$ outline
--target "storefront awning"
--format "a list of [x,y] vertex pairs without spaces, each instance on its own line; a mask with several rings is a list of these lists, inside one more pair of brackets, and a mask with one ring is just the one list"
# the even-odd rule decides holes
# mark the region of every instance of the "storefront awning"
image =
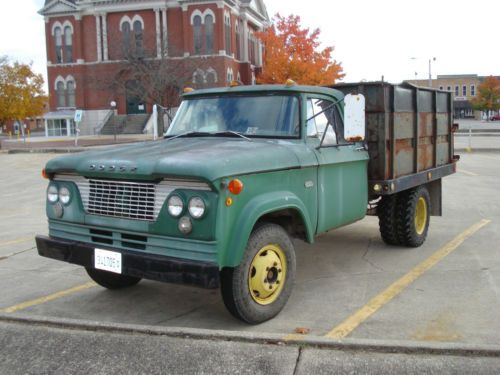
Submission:
[[75,114],[75,110],[69,109],[67,110],[59,110],[54,112],[50,112],[46,113],[43,117],[44,120],[48,120],[69,119],[73,119]]

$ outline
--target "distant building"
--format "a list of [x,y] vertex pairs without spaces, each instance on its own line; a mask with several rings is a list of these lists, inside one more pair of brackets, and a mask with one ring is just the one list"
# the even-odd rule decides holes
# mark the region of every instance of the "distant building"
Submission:
[[[478,93],[478,87],[486,77],[475,74],[463,74],[461,75],[438,75],[436,79],[432,79],[432,87],[440,89],[450,91],[453,93],[454,108],[454,117],[459,118],[482,119],[482,111],[474,111],[470,102]],[[429,79],[421,80],[408,80],[407,82],[420,86],[429,87]]]
[[140,59],[165,61],[165,51],[169,51],[166,59],[185,62],[184,81],[195,87],[226,86],[231,80],[239,80],[246,84],[255,83],[255,74],[262,64],[262,47],[254,34],[269,25],[269,18],[263,0],[46,0],[44,7],[38,12],[45,17],[49,97],[49,112],[45,117],[46,135],[71,135],[75,133],[74,115],[76,108],[84,111],[80,128],[82,134],[93,134],[101,128],[111,115],[110,103],[115,101],[117,115],[149,114],[152,110],[152,103],[144,102],[137,94],[137,82],[124,82],[125,92],[119,92],[111,86],[96,85],[118,75],[129,50],[133,50]]

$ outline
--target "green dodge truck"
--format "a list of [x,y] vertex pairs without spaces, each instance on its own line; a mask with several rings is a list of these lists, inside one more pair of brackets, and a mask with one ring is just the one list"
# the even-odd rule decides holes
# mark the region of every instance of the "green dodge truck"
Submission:
[[60,157],[48,162],[42,174],[49,179],[46,201],[49,235],[36,237],[39,255],[84,266],[90,277],[102,287],[113,289],[133,286],[143,278],[210,288],[220,288],[224,303],[233,316],[252,324],[268,320],[280,312],[291,294],[296,272],[296,261],[292,237],[312,243],[318,234],[360,220],[366,215],[378,215],[382,240],[391,245],[418,247],[427,237],[430,215],[441,215],[441,178],[455,172],[457,158],[453,153],[452,99],[450,92],[380,82],[338,85],[334,88],[302,86],[289,82],[285,85],[241,86],[186,92],[180,107],[163,140],[116,147]]

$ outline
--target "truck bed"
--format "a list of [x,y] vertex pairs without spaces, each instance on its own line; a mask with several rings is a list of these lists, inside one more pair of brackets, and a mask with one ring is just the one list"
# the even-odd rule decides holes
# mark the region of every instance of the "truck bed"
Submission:
[[451,92],[419,87],[406,83],[396,85],[383,82],[363,82],[340,84],[331,87],[347,94],[364,94],[366,101],[366,140],[370,157],[368,172],[370,188],[379,183],[383,188],[380,194],[390,194],[438,179],[455,171],[455,161],[453,139],[453,105]]

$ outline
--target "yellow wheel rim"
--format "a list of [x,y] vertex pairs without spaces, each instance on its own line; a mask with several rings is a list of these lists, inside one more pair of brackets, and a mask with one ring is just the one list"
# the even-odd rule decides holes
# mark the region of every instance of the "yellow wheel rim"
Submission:
[[267,305],[273,303],[279,296],[286,280],[286,258],[282,249],[277,244],[270,244],[265,246],[257,252],[250,265],[248,276],[248,282],[249,290],[253,300],[260,305]]
[[427,221],[427,205],[426,200],[422,197],[420,197],[417,202],[415,212],[415,228],[418,235],[422,235],[424,232],[426,227]]

